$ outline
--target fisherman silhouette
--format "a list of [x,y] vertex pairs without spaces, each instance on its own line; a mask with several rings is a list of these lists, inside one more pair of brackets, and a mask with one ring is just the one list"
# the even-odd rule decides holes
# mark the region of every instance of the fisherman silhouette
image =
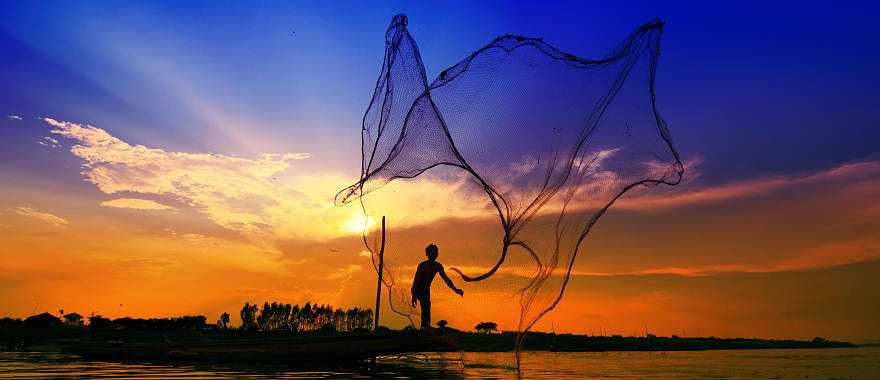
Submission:
[[420,263],[414,277],[411,292],[412,298],[411,305],[415,308],[417,300],[421,307],[421,329],[429,329],[431,326],[431,320],[430,309],[431,305],[430,296],[430,286],[436,274],[439,273],[446,285],[456,293],[463,297],[463,290],[456,287],[452,281],[446,274],[444,270],[443,265],[436,261],[439,254],[439,248],[433,243],[424,248],[428,259]]

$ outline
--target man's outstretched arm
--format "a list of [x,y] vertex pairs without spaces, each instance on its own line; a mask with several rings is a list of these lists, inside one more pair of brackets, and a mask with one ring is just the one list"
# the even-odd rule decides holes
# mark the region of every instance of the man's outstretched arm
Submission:
[[438,271],[441,277],[449,288],[451,289],[456,293],[463,297],[463,293],[464,293],[462,289],[457,288],[450,278],[446,275],[445,271],[442,265],[438,263],[439,268]]

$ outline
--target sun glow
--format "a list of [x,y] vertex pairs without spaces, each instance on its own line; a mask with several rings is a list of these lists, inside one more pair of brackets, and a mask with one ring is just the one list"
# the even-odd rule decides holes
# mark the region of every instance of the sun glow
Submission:
[[341,226],[340,230],[348,234],[361,234],[373,228],[376,224],[375,219],[366,215],[362,212],[356,212]]

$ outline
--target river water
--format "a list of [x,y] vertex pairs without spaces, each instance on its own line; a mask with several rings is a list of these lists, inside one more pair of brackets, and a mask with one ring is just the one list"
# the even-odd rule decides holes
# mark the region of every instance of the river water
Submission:
[[[523,378],[589,378],[716,379],[880,379],[880,346],[842,349],[758,350],[731,350],[684,352],[633,352],[577,353],[528,352],[523,354]],[[474,353],[424,354],[407,357],[382,359],[375,363],[353,363],[342,365],[301,367],[209,365],[186,363],[138,363],[91,361],[67,354],[38,352],[30,353],[0,352],[0,379],[81,378],[173,378],[196,379],[221,377],[226,378],[464,378],[495,379],[516,377],[513,353]]]

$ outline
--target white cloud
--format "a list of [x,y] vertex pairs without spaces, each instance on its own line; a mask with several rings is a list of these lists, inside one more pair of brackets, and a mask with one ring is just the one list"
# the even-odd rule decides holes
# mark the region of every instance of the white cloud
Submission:
[[48,147],[53,148],[57,148],[61,146],[58,140],[55,139],[50,136],[47,136],[42,139],[37,141],[38,144]]
[[119,198],[102,202],[101,205],[105,207],[134,209],[139,210],[175,210],[174,208],[151,200],[132,198]]
[[217,224],[234,231],[254,233],[269,227],[281,225],[295,210],[287,210],[289,199],[302,199],[297,206],[308,206],[307,200],[302,200],[303,195],[288,186],[281,185],[270,180],[289,167],[291,161],[309,158],[306,153],[268,154],[259,159],[247,159],[215,154],[171,152],[139,145],[132,145],[113,136],[100,128],[46,118],[46,122],[55,128],[50,132],[77,141],[70,151],[83,160],[83,173],[87,180],[93,183],[103,192],[109,194],[129,192],[170,196],[198,208]]
[[[291,166],[291,162],[309,158],[308,153],[266,154],[256,160],[216,154],[174,152],[128,143],[99,128],[47,118],[43,120],[53,127],[52,133],[76,141],[69,151],[83,160],[82,175],[106,194],[127,193],[151,194],[173,198],[194,207],[215,223],[230,230],[251,235],[273,235],[277,237],[289,237],[293,235],[306,235],[310,237],[325,237],[327,231],[338,234],[335,228],[326,228],[329,221],[314,216],[333,207],[332,196],[348,179],[332,175],[295,178],[298,188],[276,178]],[[115,200],[104,206],[133,206],[132,200],[119,201]],[[147,207],[145,203],[138,202],[138,206]]]
[[[360,234],[356,231],[342,231],[340,227],[362,218],[358,202],[341,207],[334,206],[333,197],[344,186],[353,182],[352,178],[334,173],[292,175],[286,172],[294,161],[309,158],[308,153],[267,154],[258,159],[237,158],[219,154],[172,152],[140,145],[132,145],[96,127],[46,118],[45,122],[54,127],[51,132],[75,141],[70,152],[83,160],[82,175],[106,194],[128,193],[147,194],[169,197],[194,207],[219,226],[250,236],[270,239],[289,238],[325,239],[347,234]],[[413,180],[392,182],[381,191],[371,195],[372,205],[397,222],[398,227],[426,223],[454,215],[463,219],[483,212],[475,205],[480,202],[488,207],[484,194],[460,190],[470,184],[464,176],[455,183],[444,182],[441,187],[427,175]],[[474,196],[473,202],[448,202],[449,198],[462,200],[463,194]],[[400,205],[429,204],[429,209],[411,209]]]
[[36,219],[47,223],[56,227],[63,227],[69,225],[68,221],[62,218],[47,212],[43,212],[35,210],[29,207],[20,206],[11,211],[21,216]]
[[22,120],[22,117],[17,115],[9,115],[8,114],[7,119],[12,120]]

